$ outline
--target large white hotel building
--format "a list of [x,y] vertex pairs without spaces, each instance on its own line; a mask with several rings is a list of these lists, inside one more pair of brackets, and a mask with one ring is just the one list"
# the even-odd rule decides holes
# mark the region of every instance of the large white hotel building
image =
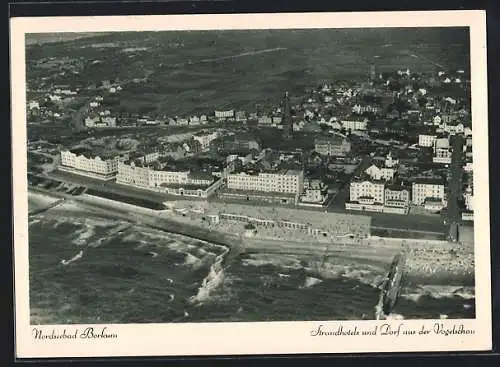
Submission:
[[268,172],[248,173],[244,172],[227,174],[227,186],[229,189],[238,190],[282,193],[286,194],[301,195],[304,190],[304,173],[300,170],[284,170],[276,172]]
[[192,172],[188,170],[170,171],[171,170],[154,169],[145,164],[136,164],[133,162],[119,162],[118,167],[118,173],[116,179],[117,183],[125,184],[167,193],[175,195],[203,197],[206,198],[215,192],[222,184],[222,180],[216,178],[212,173],[204,172]]
[[353,202],[362,202],[372,204],[376,203],[383,204],[384,200],[385,182],[381,181],[369,180],[363,180],[359,181],[354,181],[350,183],[350,196],[349,200]]
[[84,148],[75,148],[70,150],[61,151],[60,155],[61,159],[59,169],[76,173],[87,176],[104,179],[113,179],[116,175],[118,171],[118,167],[119,157],[115,155],[111,155],[106,153],[95,153],[88,149]]
[[445,185],[443,180],[437,179],[431,179],[421,178],[416,180],[412,184],[412,202],[416,205],[424,205],[427,201],[431,200],[438,201],[444,203],[446,199],[445,192]]

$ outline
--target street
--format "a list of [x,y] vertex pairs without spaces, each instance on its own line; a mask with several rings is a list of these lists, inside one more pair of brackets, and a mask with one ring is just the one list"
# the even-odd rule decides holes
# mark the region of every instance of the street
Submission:
[[359,175],[371,165],[372,159],[371,157],[367,155],[362,160],[356,168],[350,175],[346,177],[345,181],[341,185],[340,190],[329,199],[326,205],[328,211],[337,212],[340,210],[345,210],[345,202],[349,200],[350,192],[350,188],[349,183],[353,177],[355,177]]

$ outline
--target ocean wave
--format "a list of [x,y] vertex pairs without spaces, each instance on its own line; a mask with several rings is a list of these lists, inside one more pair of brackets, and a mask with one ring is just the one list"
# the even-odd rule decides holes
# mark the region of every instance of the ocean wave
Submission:
[[146,51],[149,49],[146,47],[130,47],[128,48],[124,48],[122,51],[122,52],[127,53],[141,51]]
[[124,223],[123,221],[89,216],[84,217],[78,216],[62,216],[54,211],[50,213],[46,212],[29,224],[33,224],[41,222],[49,228],[56,229],[63,225],[67,225],[74,230],[65,231],[71,243],[77,246],[99,247],[104,242],[122,233],[132,226],[130,223]]
[[[116,226],[124,223],[123,221],[95,216],[89,215],[84,216],[76,215],[75,216],[67,215],[62,216],[60,213],[56,213],[56,209],[52,210],[54,211],[44,213],[42,219],[49,224],[56,225],[64,224],[77,225],[75,226],[82,225],[91,226],[105,228]],[[59,208],[66,204],[66,202],[63,204],[57,207]]]
[[165,246],[170,250],[175,251],[180,253],[184,253],[190,250],[192,250],[196,248],[197,247],[193,245],[185,242],[181,240],[177,240],[170,242]]
[[196,266],[198,265],[202,262],[201,259],[195,256],[190,253],[187,253],[185,258],[184,265],[191,266]]
[[63,217],[49,217],[48,214],[45,214],[44,221],[49,225],[56,229],[62,225],[65,224],[71,224],[73,225],[78,224],[73,221],[67,218]]
[[175,241],[173,236],[169,234],[157,233],[153,232],[154,230],[149,231],[141,227],[135,227],[133,231],[128,233],[122,237],[123,241],[140,243],[142,247],[148,245],[156,247],[165,247],[175,251],[187,249],[187,246],[183,246],[182,242]]
[[122,241],[127,242],[134,242],[139,243],[138,247],[141,247],[148,243],[142,239],[141,240],[142,236],[136,232],[135,231],[126,234],[121,237]]
[[29,226],[37,224],[41,222],[41,219],[39,218],[32,218],[34,219],[30,219],[28,223],[29,225]]
[[198,252],[202,255],[210,252],[203,249],[203,246],[209,245],[213,246],[212,244],[199,240],[192,239],[185,236],[167,232],[158,231],[158,230],[141,227],[139,227],[133,232],[124,237],[124,240],[131,242],[140,242],[147,243],[153,246],[166,248],[172,251],[175,251],[179,253]]
[[437,299],[450,298],[457,297],[461,298],[465,300],[470,300],[475,298],[475,291],[474,287],[452,286],[430,285],[422,285],[418,286],[410,292],[403,291],[400,297],[411,301],[418,302],[421,298],[425,296],[430,297]]
[[304,268],[300,260],[293,256],[288,256],[284,255],[280,256],[271,256],[273,255],[262,253],[264,254],[253,254],[248,258],[242,260],[242,265],[247,266],[253,266],[258,267],[267,265],[271,265],[279,267],[285,269],[294,269],[296,270]]
[[308,276],[305,280],[303,285],[299,288],[309,288],[314,286],[323,282],[322,280],[317,278]]
[[80,204],[74,201],[70,200],[66,200],[60,205],[56,207],[54,211],[58,211],[77,212],[85,212],[88,210]]
[[138,244],[134,247],[136,250],[140,250],[150,245],[150,243],[146,241],[142,240],[133,241],[127,240],[124,241],[131,242],[137,243]]
[[72,243],[78,246],[80,246],[88,244],[89,240],[95,235],[95,228],[96,226],[89,223],[83,223],[84,227],[79,230],[75,232],[76,238],[72,239]]
[[213,293],[223,282],[225,277],[223,264],[225,256],[231,250],[226,247],[226,251],[221,254],[217,256],[215,261],[210,268],[208,275],[202,280],[202,283],[198,290],[196,295],[190,298],[190,303],[200,303],[208,301]]
[[379,282],[384,278],[386,269],[378,268],[369,265],[348,263],[346,264],[331,263],[327,261],[321,262],[316,259],[312,260],[307,260],[293,255],[287,256],[280,255],[278,256],[267,254],[252,254],[250,257],[242,260],[244,266],[258,266],[272,265],[283,269],[304,270],[309,274],[313,274],[323,279],[331,279],[346,278],[360,281],[361,283],[377,287]]
[[61,264],[65,266],[66,266],[82,258],[84,253],[83,250],[81,250],[74,256],[70,259],[68,260],[64,260],[66,259],[61,260]]
[[95,248],[100,246],[106,241],[110,239],[110,237],[104,237],[100,238],[87,244],[88,247],[93,247]]
[[367,266],[362,266],[338,264],[334,264],[324,263],[318,271],[318,273],[324,278],[345,278],[354,279],[359,281],[365,284],[375,285],[379,279],[383,277],[383,275],[371,268]]
[[[219,253],[213,252],[208,250],[204,247],[199,247],[194,250],[195,251],[190,252],[190,253],[199,258],[206,259],[213,259],[217,257]],[[221,251],[224,252],[224,251],[225,250]]]
[[[105,242],[122,234],[126,231],[131,227],[131,225],[127,223],[125,223],[117,226],[108,231],[105,236],[99,238],[87,244],[90,247],[99,247]],[[109,226],[113,226],[115,225],[111,223],[111,224],[96,226],[101,228],[105,228]]]
[[385,319],[388,320],[404,320],[404,316],[400,314],[392,313],[390,314],[385,316]]
[[[84,245],[88,245],[93,247],[97,247],[99,245],[105,240],[112,237],[119,232],[123,230],[127,226],[123,225],[118,225],[119,222],[113,221],[106,221],[88,218],[86,218],[75,223],[72,221],[68,221],[68,222],[82,226],[83,227],[75,232],[76,237],[71,242],[79,246]],[[107,235],[101,237],[94,243],[90,243],[90,239],[96,236],[96,230],[99,228],[112,228],[105,234]]]

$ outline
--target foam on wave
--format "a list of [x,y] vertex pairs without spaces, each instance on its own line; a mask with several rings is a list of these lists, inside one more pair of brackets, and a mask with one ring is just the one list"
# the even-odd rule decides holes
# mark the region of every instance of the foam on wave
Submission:
[[201,303],[209,300],[214,292],[223,282],[225,277],[223,264],[224,258],[230,249],[226,247],[226,251],[221,254],[217,256],[215,261],[210,268],[208,275],[203,279],[202,284],[199,288],[196,295],[190,298],[190,303]]
[[475,298],[475,291],[474,287],[453,286],[435,285],[421,285],[418,286],[410,292],[403,292],[400,297],[402,298],[416,302],[418,302],[422,297],[427,296],[436,299],[450,298],[457,297],[461,298],[465,300],[470,300]]

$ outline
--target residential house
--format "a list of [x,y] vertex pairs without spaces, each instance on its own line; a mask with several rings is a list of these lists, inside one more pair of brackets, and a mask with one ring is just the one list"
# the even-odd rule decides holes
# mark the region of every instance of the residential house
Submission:
[[351,144],[344,135],[335,133],[331,136],[319,138],[315,139],[315,151],[321,155],[330,156],[345,156],[350,152],[351,148]]
[[200,118],[197,116],[191,116],[189,119],[189,125],[194,126],[200,125],[201,121],[200,123]]
[[246,122],[247,120],[246,113],[243,111],[237,111],[236,114],[236,121],[241,122]]
[[272,122],[273,122],[271,117],[266,115],[262,115],[258,117],[258,122],[259,124],[268,125],[272,124]]
[[434,147],[434,146],[437,136],[435,135],[419,134],[418,143],[419,146],[424,147]]
[[368,120],[369,119],[363,119],[347,118],[341,120],[342,127],[346,129],[346,130],[359,131],[363,131],[367,130]]
[[434,163],[449,164],[451,163],[451,159],[452,153],[450,146],[449,139],[447,138],[437,138],[434,143],[434,154],[433,161]]
[[364,172],[373,180],[382,181],[390,181],[394,178],[395,170],[394,168],[390,168],[375,164],[372,164],[371,166],[367,168]]
[[235,115],[234,110],[230,110],[220,111],[216,110],[214,113],[216,119],[219,120],[233,119]]
[[189,122],[187,118],[177,118],[176,121],[177,125],[180,126],[185,126],[189,125]]

